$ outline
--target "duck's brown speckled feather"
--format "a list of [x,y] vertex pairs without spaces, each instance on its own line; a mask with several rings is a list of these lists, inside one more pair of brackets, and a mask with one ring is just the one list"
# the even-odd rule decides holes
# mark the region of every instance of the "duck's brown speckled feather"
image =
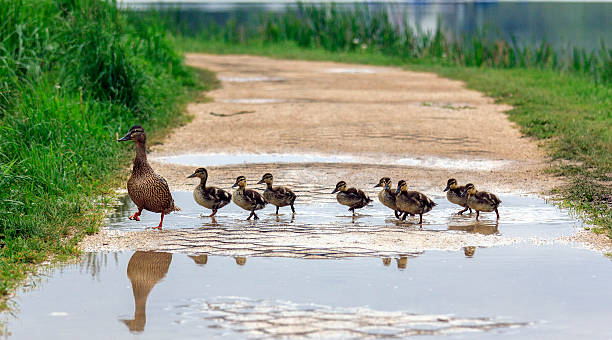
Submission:
[[348,188],[347,190],[338,192],[337,196],[337,200],[340,204],[348,206],[352,209],[359,209],[364,207],[373,201],[361,190],[354,188]]
[[396,197],[396,205],[399,210],[413,214],[422,214],[431,211],[437,204],[430,199],[425,195],[419,192],[415,191],[401,191]]
[[397,206],[396,205],[396,198],[395,191],[397,190],[389,189],[384,189],[379,192],[378,197],[380,202],[387,207],[393,210],[398,210]]
[[500,205],[501,201],[496,195],[488,192],[482,191],[478,191],[474,194],[468,196],[467,201],[469,207],[476,210],[480,211],[489,212],[493,211]]
[[219,209],[225,206],[230,203],[231,199],[231,194],[224,190],[216,187],[207,186],[200,184],[195,188],[193,193],[195,201],[202,206],[209,209]]
[[265,207],[268,202],[266,200],[260,193],[254,190],[248,189],[242,189],[238,188],[233,194],[232,197],[232,201],[239,206],[244,209],[250,211],[259,210]]
[[270,203],[278,207],[282,207],[294,204],[296,197],[295,193],[287,187],[279,186],[274,187],[270,185],[266,189],[263,194],[263,197]]
[[463,207],[467,207],[467,195],[463,195],[463,194],[465,190],[465,186],[460,186],[454,189],[449,189],[446,194],[448,201],[454,204],[456,204]]
[[174,203],[169,187],[165,179],[154,172],[147,162],[140,159],[137,157],[134,161],[133,171],[128,181],[127,186],[129,196],[139,209],[145,209],[151,212],[168,214],[174,211],[180,210]]

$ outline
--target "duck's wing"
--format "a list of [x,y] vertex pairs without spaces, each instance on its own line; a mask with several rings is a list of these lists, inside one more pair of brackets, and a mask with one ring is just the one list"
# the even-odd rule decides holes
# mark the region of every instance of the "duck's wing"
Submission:
[[271,190],[275,198],[279,200],[285,200],[290,201],[296,198],[296,197],[295,193],[291,190],[287,188],[282,186],[277,186],[279,187],[275,187]]
[[257,205],[265,205],[268,203],[262,195],[258,192],[254,190],[248,189],[246,189],[244,193],[245,198],[251,202],[252,202]]
[[204,197],[209,200],[213,200],[219,202],[229,202],[231,199],[231,194],[224,190],[216,187],[207,187],[204,191]]
[[477,192],[477,198],[488,204],[492,206],[498,206],[501,202],[501,200],[494,194],[487,192]]
[[350,188],[345,191],[345,193],[350,199],[366,201],[368,203],[372,201],[367,195],[366,193],[361,190],[354,188]]
[[408,197],[414,204],[418,206],[432,207],[436,205],[438,205],[430,199],[425,195],[424,194],[419,192],[414,191],[409,193]]
[[167,182],[162,176],[154,172],[150,182],[150,191],[154,205],[158,205],[159,210],[168,211],[177,211],[181,208],[176,207]]

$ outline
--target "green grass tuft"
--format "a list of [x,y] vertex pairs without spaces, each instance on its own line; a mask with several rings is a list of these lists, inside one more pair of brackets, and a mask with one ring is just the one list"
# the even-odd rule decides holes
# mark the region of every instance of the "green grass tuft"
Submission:
[[116,142],[116,134],[122,135],[135,123],[143,125],[153,140],[158,139],[169,127],[184,123],[188,118],[181,114],[183,105],[203,89],[202,82],[213,84],[210,74],[204,81],[191,69],[183,65],[182,57],[171,45],[164,26],[155,20],[143,17],[130,19],[112,2],[92,0],[31,1],[27,0],[0,0],[0,129],[0,297],[7,294],[38,263],[50,258],[62,259],[77,254],[77,242],[83,235],[95,233],[105,217],[104,212],[112,203],[108,198],[122,178],[130,153]]

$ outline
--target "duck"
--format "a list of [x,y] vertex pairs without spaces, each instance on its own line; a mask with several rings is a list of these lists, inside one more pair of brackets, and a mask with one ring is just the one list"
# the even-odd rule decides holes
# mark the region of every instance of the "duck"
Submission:
[[214,217],[218,210],[230,203],[232,195],[228,192],[219,188],[210,186],[206,186],[208,175],[206,168],[197,168],[194,173],[186,178],[193,178],[195,177],[200,178],[200,184],[194,189],[193,194],[194,200],[200,205],[208,209],[212,209],[212,213],[208,217]]
[[[399,180],[396,192],[396,205],[399,210],[412,214],[419,214],[419,224],[422,224],[422,216],[433,209],[437,204],[422,193],[415,191],[407,191],[407,184],[405,180]],[[405,220],[406,215],[405,214],[401,220]]]
[[465,208],[456,214],[462,215],[465,211],[469,210],[470,214],[472,213],[472,209],[467,205],[467,198],[465,194],[465,186],[459,186],[456,179],[452,178],[447,181],[447,185],[445,189],[447,200],[452,203]]
[[385,206],[393,210],[396,218],[401,219],[401,211],[399,211],[396,205],[395,194],[395,190],[391,189],[391,179],[388,177],[383,177],[378,181],[380,182],[373,187],[382,187],[383,189],[379,192],[378,197],[379,201]]
[[270,172],[263,175],[261,180],[256,184],[266,184],[267,188],[263,193],[263,197],[270,203],[276,206],[276,214],[277,216],[280,208],[289,205],[291,208],[293,214],[295,214],[294,202],[296,198],[296,194],[288,188],[283,186],[273,186],[273,176]]
[[252,212],[247,219],[249,221],[253,216],[255,220],[260,219],[254,211],[262,209],[269,203],[259,192],[250,189],[246,189],[246,180],[245,176],[238,176],[235,183],[232,187],[238,187],[234,192],[232,196],[232,201],[237,205],[243,209]]
[[146,134],[144,129],[139,125],[133,125],[126,135],[118,140],[118,142],[130,141],[134,141],[136,155],[134,159],[132,172],[127,184],[128,193],[131,199],[137,207],[138,211],[129,217],[130,220],[140,221],[139,217],[144,209],[156,213],[161,213],[161,219],[159,225],[152,228],[161,230],[163,222],[164,216],[174,211],[181,211],[175,204],[167,182],[163,177],[154,172],[147,160],[146,149]]
[[478,221],[480,212],[490,212],[495,211],[497,220],[501,217],[499,216],[498,207],[501,203],[501,201],[495,194],[483,191],[477,191],[475,186],[471,183],[465,185],[465,194],[467,199],[467,203],[470,208],[476,210],[476,221]]
[[130,330],[131,332],[140,333],[144,331],[146,323],[146,307],[148,296],[155,285],[165,277],[172,261],[172,253],[145,251],[136,251],[131,257],[128,263],[127,270],[127,275],[131,283],[133,294],[135,310],[133,318],[121,320]]
[[354,188],[347,188],[347,185],[345,181],[339,181],[331,194],[337,193],[336,197],[338,202],[343,205],[350,206],[348,210],[352,212],[353,216],[355,216],[355,209],[359,209],[364,207],[368,205],[372,200],[361,190]]

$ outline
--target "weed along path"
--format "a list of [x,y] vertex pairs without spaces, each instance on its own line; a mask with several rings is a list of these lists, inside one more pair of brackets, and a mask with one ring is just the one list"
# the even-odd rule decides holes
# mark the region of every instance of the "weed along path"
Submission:
[[[152,147],[148,157],[153,168],[167,179],[180,210],[165,217],[163,231],[149,229],[159,222],[159,215],[144,211],[139,222],[127,220],[136,208],[126,194],[120,198],[104,229],[82,241],[83,261],[52,270],[35,289],[21,291],[15,299],[20,308],[17,317],[6,316],[4,333],[25,339],[52,333],[74,338],[126,338],[144,336],[149,339],[210,337],[245,338],[402,338],[420,334],[452,338],[604,338],[609,335],[612,260],[575,239],[584,224],[544,198],[559,181],[546,173],[548,161],[534,142],[521,136],[504,115],[505,107],[455,81],[390,67],[270,59],[261,57],[189,54],[188,64],[216,72],[222,87],[207,94],[213,100],[188,106],[194,120],[173,132],[164,143]],[[208,168],[208,184],[229,190],[239,175],[246,176],[248,187],[262,191],[264,186],[256,184],[265,172],[274,174],[275,184],[290,186],[297,195],[295,215],[285,206],[276,217],[272,205],[258,212],[259,221],[245,221],[249,213],[230,203],[210,219],[210,212],[195,203],[192,192],[199,180],[187,177],[198,167]],[[387,176],[394,182],[404,179],[410,188],[424,193],[438,204],[418,226],[416,217],[401,222],[377,200],[379,178]],[[449,177],[495,193],[502,199],[499,222],[493,213],[483,213],[478,223],[473,214],[456,215],[461,208],[448,202],[443,190]],[[330,194],[340,179],[368,193],[374,202],[354,216]]]

